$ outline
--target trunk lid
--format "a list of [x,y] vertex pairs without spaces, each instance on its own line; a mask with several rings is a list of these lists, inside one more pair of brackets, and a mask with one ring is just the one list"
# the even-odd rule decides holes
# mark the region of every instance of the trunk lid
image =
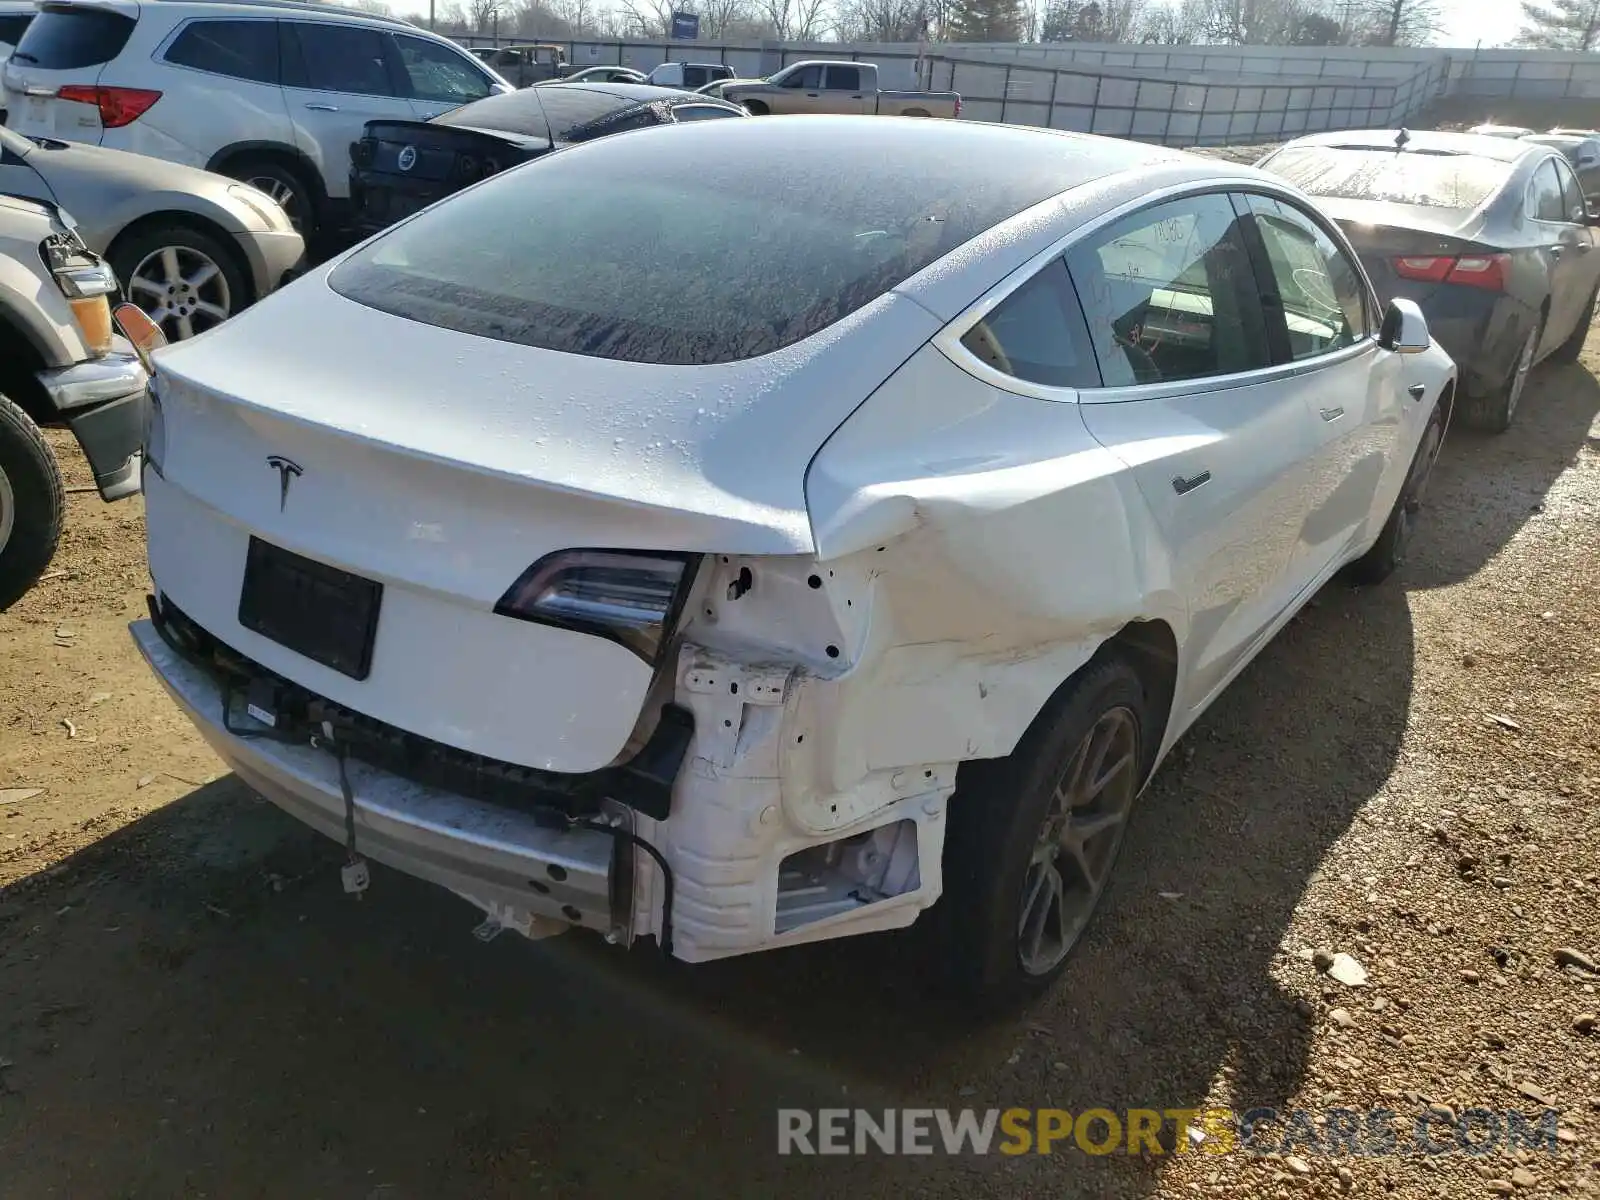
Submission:
[[[788,555],[811,550],[803,480],[812,455],[861,400],[936,330],[937,322],[916,304],[889,294],[822,334],[765,359],[708,367],[661,367],[542,351],[439,329],[367,309],[328,290],[324,270],[250,308],[217,331],[164,349],[157,365],[164,448],[147,492],[151,572],[159,589],[207,631],[272,670],[359,713],[462,750],[545,770],[583,772],[604,767],[627,748],[653,678],[653,665],[606,638],[494,614],[495,603],[532,564],[554,552],[581,548]],[[240,624],[241,587],[251,536],[384,586],[369,675],[362,681],[305,657]]]
[[1318,198],[1318,206],[1341,226],[1371,279],[1382,303],[1398,297],[1424,303],[1442,284],[1402,277],[1395,269],[1396,258],[1460,257],[1493,253],[1495,248],[1475,239],[1484,222],[1477,211],[1372,201]]

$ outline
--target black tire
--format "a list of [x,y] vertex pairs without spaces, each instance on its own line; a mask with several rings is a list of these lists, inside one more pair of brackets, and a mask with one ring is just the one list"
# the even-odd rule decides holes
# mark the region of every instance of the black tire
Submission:
[[1569,363],[1578,361],[1592,325],[1600,295],[1599,287],[1590,296],[1578,324],[1570,336],[1550,356],[1552,361]]
[[308,246],[321,230],[322,216],[318,194],[301,172],[276,160],[244,158],[228,164],[223,173],[232,178],[250,184],[267,193],[279,202]]
[[4,611],[31,588],[50,563],[58,543],[64,511],[63,485],[54,457],[34,422],[17,406],[0,395],[0,611]]
[[[1467,424],[1487,432],[1504,433],[1510,428],[1535,362],[1538,344],[1542,339],[1547,315],[1542,311],[1525,341],[1508,379],[1490,392],[1479,394],[1468,392],[1463,395],[1459,405],[1461,417]],[[1521,366],[1524,356],[1531,356],[1525,371]]]
[[1427,484],[1444,436],[1446,419],[1443,409],[1436,403],[1398,498],[1376,542],[1362,557],[1351,562],[1345,571],[1348,581],[1361,585],[1377,584],[1387,578],[1404,562],[1417,516],[1424,502]]
[[[947,970],[960,997],[982,1009],[1004,1009],[1043,992],[1063,971],[1099,903],[1123,840],[1127,819],[1149,763],[1149,701],[1139,676],[1126,661],[1110,656],[1095,659],[1057,694],[1007,758],[968,762],[961,766],[947,824],[941,921]],[[1064,776],[1112,714],[1131,721],[1130,788],[1122,818],[1093,854],[1103,863],[1098,885],[1081,892],[1086,909],[1071,931],[1058,924],[1064,949],[1059,960],[1043,970],[1024,967],[1026,898],[1023,889],[1035,867],[1035,852],[1050,840],[1047,822]],[[1058,870],[1066,860],[1052,847]]]
[[[237,262],[237,251],[206,231],[177,220],[136,229],[118,240],[110,249],[109,258],[128,300],[140,306],[160,324],[169,341],[178,341],[220,323],[211,309],[201,309],[197,302],[224,309],[230,317],[249,305],[254,298],[250,282]],[[193,293],[171,296],[164,307],[160,297],[144,288],[136,288],[131,281],[144,263],[159,263],[162,252],[169,249],[179,252],[181,266],[198,266],[200,257],[216,265],[219,273]],[[183,333],[185,320],[192,333]]]

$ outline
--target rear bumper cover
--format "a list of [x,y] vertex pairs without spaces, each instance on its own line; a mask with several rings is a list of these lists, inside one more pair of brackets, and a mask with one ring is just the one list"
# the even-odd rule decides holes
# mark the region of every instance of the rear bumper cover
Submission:
[[[616,839],[598,830],[553,828],[528,815],[405,780],[349,759],[346,772],[355,798],[356,845],[361,855],[449,889],[526,934],[529,916],[609,932],[615,929],[613,881]],[[146,619],[129,626],[136,645],[165,688],[219,756],[251,787],[299,820],[331,838],[343,841],[345,813],[337,760],[326,750],[229,732],[222,720],[222,689],[211,676],[179,655]]]
[[132,353],[114,352],[103,357],[66,367],[39,372],[37,378],[54,406],[70,426],[92,469],[97,487],[104,501],[115,501],[140,491],[140,456],[147,399],[148,376]]

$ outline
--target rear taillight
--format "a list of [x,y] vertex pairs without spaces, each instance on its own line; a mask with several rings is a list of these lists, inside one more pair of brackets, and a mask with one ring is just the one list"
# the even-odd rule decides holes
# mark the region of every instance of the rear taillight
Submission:
[[162,91],[93,85],[64,85],[57,92],[58,99],[97,106],[103,128],[118,128],[128,125],[143,115],[162,97]]
[[1503,254],[1454,257],[1449,256],[1402,257],[1393,260],[1393,268],[1399,276],[1406,279],[1437,283],[1445,282],[1494,291],[1504,291],[1509,272],[1510,256]]
[[500,615],[592,633],[619,643],[653,664],[658,661],[670,636],[697,556],[665,552],[575,550],[553,553],[531,566],[502,596],[493,610]]

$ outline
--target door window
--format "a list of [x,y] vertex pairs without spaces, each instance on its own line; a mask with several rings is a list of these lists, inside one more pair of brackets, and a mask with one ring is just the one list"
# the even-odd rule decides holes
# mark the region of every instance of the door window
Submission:
[[1005,375],[1042,385],[1064,387],[1097,387],[1100,381],[1084,322],[1062,260],[1056,259],[1013,293],[963,336],[962,345],[982,362]]
[[1553,160],[1561,184],[1563,203],[1567,222],[1583,224],[1586,220],[1587,208],[1579,182],[1567,162]]
[[827,85],[828,89],[856,92],[861,90],[861,72],[858,66],[829,66],[827,70]]
[[277,25],[273,20],[199,20],[186,25],[165,53],[165,62],[244,80],[276,84],[279,77],[279,49]]
[[416,37],[396,35],[400,59],[413,99],[460,104],[485,97],[490,93],[490,81],[463,56],[443,45]]
[[1068,253],[1067,264],[1087,321],[1089,334],[1105,387],[1128,386],[1237,373],[1270,366],[1271,361],[1259,297],[1237,214],[1226,195],[1208,194],[1180,199],[1137,212],[1100,231]]
[[385,60],[384,36],[373,30],[351,25],[320,24],[294,21],[281,23],[289,30],[289,56],[285,62],[285,84],[314,90],[366,95],[391,96],[395,94]]
[[822,70],[821,65],[809,65],[795,71],[784,79],[783,84],[785,88],[808,90],[819,90],[821,86]]
[[1560,223],[1566,221],[1566,210],[1560,181],[1553,159],[1547,159],[1539,165],[1529,185],[1527,203],[1529,215],[1535,220]]
[[1327,233],[1295,206],[1263,195],[1244,196],[1263,241],[1275,291],[1283,311],[1291,358],[1299,360],[1349,347],[1367,337],[1370,325],[1361,273]]

